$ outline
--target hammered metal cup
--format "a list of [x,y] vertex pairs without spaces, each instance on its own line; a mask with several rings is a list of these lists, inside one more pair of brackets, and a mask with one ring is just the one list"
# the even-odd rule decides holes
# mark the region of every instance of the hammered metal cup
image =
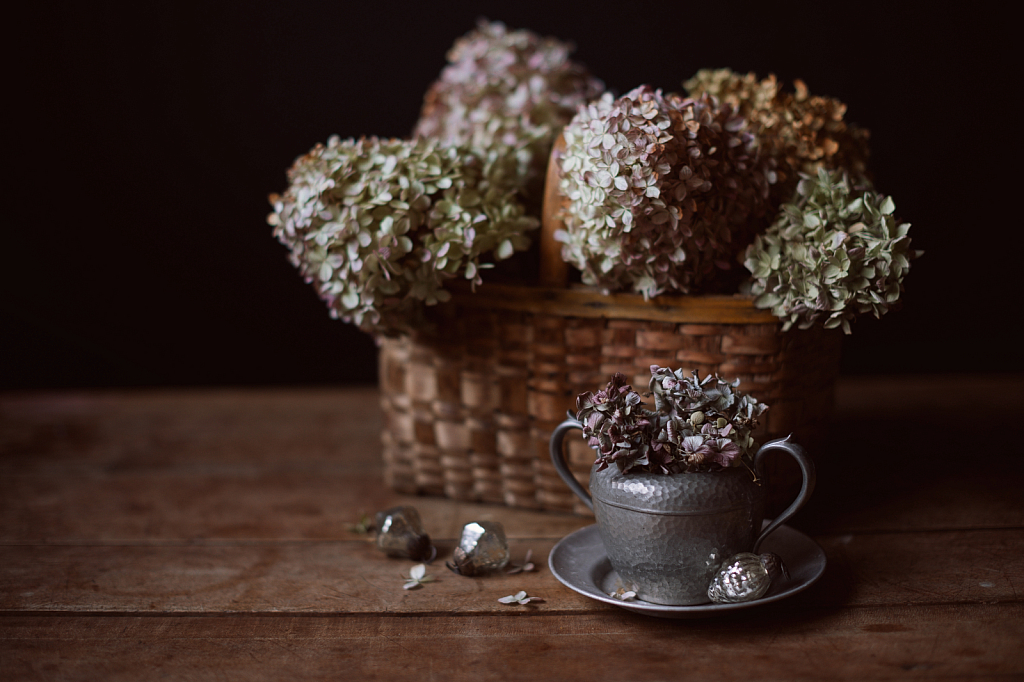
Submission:
[[768,442],[755,454],[754,465],[759,481],[764,482],[764,457],[777,449],[795,458],[803,474],[802,488],[794,502],[762,531],[766,490],[744,466],[715,472],[665,475],[642,473],[623,474],[613,465],[601,471],[592,468],[589,494],[575,478],[564,460],[562,445],[567,432],[583,427],[576,419],[567,419],[553,432],[550,443],[552,461],[562,479],[595,513],[598,528],[610,561],[626,589],[633,590],[643,601],[667,605],[690,605],[708,602],[707,590],[722,561],[740,552],[756,552],[764,538],[798,511],[806,503],[815,485],[814,465],[800,446],[783,439]]

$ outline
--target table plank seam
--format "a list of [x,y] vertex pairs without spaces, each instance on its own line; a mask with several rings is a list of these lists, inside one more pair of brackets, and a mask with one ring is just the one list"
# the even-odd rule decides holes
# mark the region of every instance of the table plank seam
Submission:
[[[36,610],[28,611],[6,610],[0,611],[0,619],[17,617],[76,618],[101,617],[145,618],[163,617],[172,618],[209,618],[220,617],[241,618],[284,617],[317,618],[438,617],[446,618],[489,617],[499,615],[503,617],[540,617],[585,616],[595,612],[575,609],[541,610],[510,609],[504,612],[486,611],[422,611],[412,612],[390,611],[367,612],[323,611],[105,611],[84,611],[64,610],[42,611]],[[772,604],[771,609],[782,612],[827,612],[848,609],[883,609],[903,607],[913,608],[934,607],[982,606],[987,607],[1015,606],[1024,604],[1024,598],[989,600],[942,600],[913,602],[898,600],[865,604],[845,604],[841,606],[831,605],[819,607],[802,605]],[[597,612],[618,613],[618,609],[611,607],[604,609],[598,608]]]

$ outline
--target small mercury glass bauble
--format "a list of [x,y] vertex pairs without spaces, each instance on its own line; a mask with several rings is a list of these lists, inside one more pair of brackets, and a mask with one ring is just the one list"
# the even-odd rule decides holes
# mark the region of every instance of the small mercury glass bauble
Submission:
[[432,545],[428,534],[424,530],[419,513],[413,506],[400,506],[376,513],[376,526],[377,530],[376,543],[378,548],[387,553],[388,556],[407,558],[417,561],[427,561],[433,558],[436,552]]
[[502,523],[490,521],[480,521],[465,524],[462,530],[459,544],[454,551],[452,561],[446,564],[453,572],[466,576],[475,576],[501,570],[508,564],[510,553]]
[[780,557],[772,552],[759,555],[744,552],[735,555],[723,563],[708,589],[708,597],[714,603],[736,603],[754,600],[763,596],[769,589],[772,579],[781,573],[788,578],[788,572]]

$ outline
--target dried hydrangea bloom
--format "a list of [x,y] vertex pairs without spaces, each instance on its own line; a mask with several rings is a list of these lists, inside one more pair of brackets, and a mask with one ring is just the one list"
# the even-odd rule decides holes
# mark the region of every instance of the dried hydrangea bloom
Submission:
[[573,46],[552,38],[544,38],[525,30],[509,31],[503,23],[481,21],[476,30],[457,40],[448,55],[449,64],[426,94],[421,115],[413,133],[417,136],[438,138],[448,143],[467,144],[479,153],[508,155],[517,158],[516,182],[524,189],[542,179],[554,137],[572,117],[578,107],[603,92],[603,84],[591,76],[585,68],[569,59]]
[[913,259],[922,254],[910,249],[909,224],[898,222],[893,216],[895,205],[891,198],[878,194],[864,181],[856,186],[846,172],[820,169],[815,176],[802,176],[792,203],[783,206],[776,220],[766,233],[757,237],[746,253],[745,265],[754,277],[752,289],[757,307],[771,309],[776,316],[785,321],[784,330],[795,324],[804,329],[821,320],[825,328],[842,327],[847,334],[857,314],[871,312],[878,318],[896,304],[903,290],[902,283]]
[[562,159],[560,189],[567,202],[563,210],[565,228],[554,235],[563,243],[562,257],[581,271],[584,283],[614,289],[631,289],[649,298],[667,291],[690,293],[732,289],[740,270],[732,266],[763,224],[771,174],[758,157],[755,140],[743,118],[708,95],[691,100],[642,86],[615,100],[609,94],[581,109],[563,132],[566,146]]
[[614,464],[624,473],[635,471],[667,474],[715,470],[752,463],[758,445],[751,435],[767,406],[738,390],[738,381],[728,382],[715,375],[700,379],[696,371],[687,377],[682,370],[673,370],[652,365],[651,393],[655,396],[655,410],[646,409],[639,394],[628,384],[621,373],[614,374],[604,390],[580,394],[577,399],[577,419],[581,422],[584,437],[596,452],[596,461],[599,471]]
[[708,375],[702,380],[694,370],[688,378],[682,369],[673,370],[651,365],[650,392],[654,395],[656,409],[664,423],[658,438],[675,454],[676,466],[685,471],[705,471],[714,466],[727,467],[740,465],[744,459],[750,464],[758,446],[752,435],[759,423],[759,418],[769,407],[737,389],[740,381],[729,382],[716,375]]
[[354,323],[366,331],[386,333],[410,328],[418,322],[424,304],[431,305],[449,298],[441,284],[448,279],[461,276],[479,285],[480,271],[528,246],[527,232],[539,225],[537,220],[524,214],[524,208],[504,179],[514,159],[484,159],[465,148],[442,145],[437,140],[384,140],[373,137],[342,140],[333,136],[326,145],[319,144],[297,160],[288,173],[290,185],[284,195],[270,195],[274,211],[267,218],[279,240],[289,248],[291,261],[327,302],[332,316]]
[[777,202],[788,200],[795,188],[800,173],[815,174],[818,168],[843,168],[858,176],[865,175],[868,156],[868,131],[845,122],[846,105],[834,98],[809,95],[807,87],[801,80],[794,81],[794,92],[783,91],[773,74],[759,81],[753,73],[737,74],[728,69],[700,71],[683,85],[691,95],[710,94],[737,109],[751,123],[765,154],[775,161],[778,178],[773,194]]

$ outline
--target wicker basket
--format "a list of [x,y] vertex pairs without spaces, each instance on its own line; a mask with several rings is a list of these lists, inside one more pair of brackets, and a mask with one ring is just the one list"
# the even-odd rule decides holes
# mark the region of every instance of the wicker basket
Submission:
[[[741,380],[740,388],[770,406],[756,435],[760,441],[791,434],[813,454],[823,440],[831,411],[839,361],[841,333],[818,329],[781,333],[781,323],[768,311],[756,309],[749,298],[734,296],[665,296],[647,301],[633,294],[608,294],[566,287],[567,272],[552,234],[560,227],[551,210],[558,201],[557,178],[549,170],[540,250],[542,286],[483,285],[475,294],[455,288],[451,302],[433,309],[435,333],[380,341],[380,383],[385,422],[383,438],[386,481],[397,491],[539,509],[590,513],[561,481],[548,456],[549,435],[574,407],[577,394],[604,387],[613,372],[623,372],[640,392],[647,390],[651,364],[718,374],[725,378]],[[774,478],[769,506],[777,509],[794,496],[801,475],[787,457],[770,461],[768,474]],[[585,485],[595,456],[582,439],[569,439],[567,461]],[[560,146],[556,145],[549,169],[556,169]]]
[[[549,434],[574,406],[577,394],[602,387],[616,370],[627,375],[639,390],[646,390],[652,364],[710,372],[741,380],[741,389],[770,405],[759,431],[760,440],[791,434],[813,454],[823,439],[832,405],[841,339],[837,333],[820,330],[780,332],[780,323],[769,314],[755,309],[749,300],[729,297],[688,297],[654,303],[632,295],[599,296],[584,291],[488,285],[475,295],[459,295],[440,312],[439,336],[382,340],[379,356],[382,404],[386,418],[383,439],[387,481],[395,490],[531,508],[587,512],[558,476],[548,457]],[[567,459],[582,483],[586,481],[595,456],[582,439],[571,439]],[[790,495],[799,474],[787,468],[788,459],[780,459],[773,474],[779,496]]]

